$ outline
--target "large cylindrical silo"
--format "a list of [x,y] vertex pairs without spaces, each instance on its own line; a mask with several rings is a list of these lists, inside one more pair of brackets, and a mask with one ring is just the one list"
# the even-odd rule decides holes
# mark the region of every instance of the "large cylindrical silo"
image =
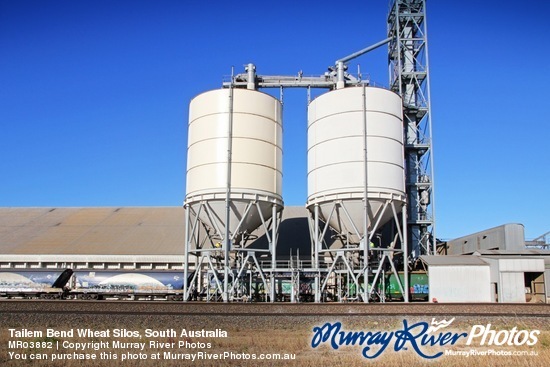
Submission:
[[[347,235],[351,242],[359,242],[364,234],[364,220],[366,211],[363,199],[367,191],[369,220],[371,226],[376,223],[381,226],[393,217],[392,210],[383,210],[385,203],[389,201],[405,203],[405,179],[404,170],[402,108],[401,98],[396,94],[385,89],[370,87],[349,87],[325,93],[311,102],[308,108],[308,208],[313,214],[315,206],[318,206],[320,218],[327,221],[331,227],[339,233]],[[334,213],[335,202],[345,208],[345,213]],[[399,211],[402,205],[397,205]]]
[[280,102],[272,96],[254,90],[238,89],[221,89],[203,93],[194,98],[190,104],[188,138],[186,197],[185,204],[192,208],[207,203],[208,210],[200,210],[199,217],[203,222],[224,228],[227,208],[226,201],[229,197],[231,204],[231,213],[229,229],[233,237],[236,233],[250,233],[272,216],[274,204],[279,212],[282,208],[282,107]]

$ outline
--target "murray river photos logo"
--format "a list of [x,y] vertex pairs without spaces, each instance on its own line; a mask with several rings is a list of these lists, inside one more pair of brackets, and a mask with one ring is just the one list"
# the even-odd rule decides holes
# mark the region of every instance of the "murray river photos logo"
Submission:
[[396,352],[404,350],[412,350],[422,357],[428,359],[434,359],[442,356],[444,352],[441,347],[447,347],[455,345],[460,341],[465,341],[465,346],[534,346],[538,341],[539,330],[519,330],[515,327],[509,330],[499,330],[493,329],[491,324],[472,326],[469,332],[460,332],[446,331],[445,329],[451,325],[455,319],[437,321],[433,318],[431,324],[424,322],[410,323],[404,318],[402,329],[391,331],[345,331],[340,322],[328,323],[313,328],[313,335],[311,343],[313,349],[325,344],[337,351],[341,346],[356,346],[361,348],[361,353],[364,358],[373,359],[378,357],[391,348]]

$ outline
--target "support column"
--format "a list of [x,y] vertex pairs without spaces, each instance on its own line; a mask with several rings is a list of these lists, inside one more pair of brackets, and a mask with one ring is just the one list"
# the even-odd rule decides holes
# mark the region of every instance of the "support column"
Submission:
[[314,268],[317,272],[317,277],[316,275],[314,284],[315,290],[315,302],[317,303],[321,302],[320,278],[321,276],[320,270],[319,256],[319,252],[321,248],[319,241],[323,239],[318,238],[320,237],[319,228],[319,205],[315,203],[314,208],[314,237],[313,241],[314,251]]
[[[225,203],[226,207],[225,228],[223,250],[224,248],[224,262],[223,260],[224,272],[223,299],[225,303],[229,302],[229,265],[229,256],[231,248],[230,228],[231,206],[231,185],[232,145],[233,123],[233,86],[229,90],[229,103],[228,124],[227,147],[227,171],[226,194]],[[233,82],[233,75],[231,79]]]
[[[183,301],[186,302],[187,300],[188,289],[189,285],[188,286],[189,262],[189,253],[190,249],[189,242],[189,210],[188,206],[185,206],[185,212],[184,216],[185,220],[185,249],[184,264],[183,297]],[[195,265],[195,271],[198,271],[196,263]]]

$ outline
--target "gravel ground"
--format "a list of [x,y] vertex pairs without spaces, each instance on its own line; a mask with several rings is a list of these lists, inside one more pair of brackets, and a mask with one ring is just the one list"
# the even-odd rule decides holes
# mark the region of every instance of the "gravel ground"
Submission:
[[[490,323],[495,328],[540,329],[541,333],[536,349],[538,356],[529,358],[443,357],[434,363],[427,362],[410,351],[398,353],[391,351],[377,360],[388,366],[404,366],[410,367],[439,365],[458,367],[482,364],[489,366],[548,366],[550,359],[550,307],[546,305],[454,304],[317,304],[244,304],[141,302],[20,301],[0,301],[0,366],[88,366],[92,364],[74,360],[57,364],[50,361],[28,360],[17,361],[9,358],[8,341],[14,339],[9,336],[8,328],[36,330],[55,329],[89,328],[94,330],[115,329],[119,328],[136,331],[143,335],[145,329],[208,330],[221,329],[228,332],[228,338],[182,338],[190,342],[211,342],[211,347],[204,350],[212,352],[230,351],[237,353],[287,353],[296,355],[296,359],[288,361],[265,361],[261,363],[241,360],[203,361],[193,363],[164,359],[160,361],[145,360],[127,361],[100,360],[93,363],[94,367],[121,365],[129,367],[140,366],[311,366],[364,366],[374,362],[361,357],[358,347],[346,347],[335,351],[326,346],[316,349],[311,348],[313,328],[328,322],[340,321],[346,330],[396,330],[403,327],[403,319],[409,322],[426,321],[456,318],[450,329],[458,332],[469,330],[473,325]],[[183,340],[179,336],[175,338],[155,338],[162,342]],[[72,341],[88,342],[92,339],[75,337]],[[163,353],[161,349],[152,348],[147,353]],[[466,347],[458,345],[453,347],[462,350]],[[124,353],[120,349],[112,353]],[[116,338],[102,338],[111,341]]]

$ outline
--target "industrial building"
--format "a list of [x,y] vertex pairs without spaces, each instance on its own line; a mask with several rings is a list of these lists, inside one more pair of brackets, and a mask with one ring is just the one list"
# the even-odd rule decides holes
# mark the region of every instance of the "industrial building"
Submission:
[[[132,273],[153,270],[179,271],[183,274],[185,258],[182,244],[185,238],[185,210],[181,207],[101,207],[97,208],[0,208],[0,270],[45,269],[122,270]],[[511,250],[509,243],[493,241],[489,237],[505,239],[505,231],[523,232],[523,226],[516,224],[508,224],[447,242],[463,244],[466,238],[484,238],[491,248],[479,248],[472,253],[449,255],[424,255],[420,257],[428,275],[429,301],[442,303],[457,302],[549,302],[550,288],[550,251],[542,249],[515,248]],[[283,210],[278,237],[277,264],[278,272],[273,276],[279,281],[289,281],[292,276],[311,267],[312,252],[308,213],[305,207],[287,207]],[[269,247],[267,238],[264,232],[251,242],[250,247],[261,249]],[[259,264],[269,269],[271,260],[259,257]],[[351,301],[350,297],[342,296],[335,301]],[[286,300],[291,301],[291,295],[288,291]],[[301,297],[297,296],[292,300],[298,302]],[[194,258],[190,266],[196,266]]]
[[[0,208],[0,269],[45,268],[148,270],[181,270],[183,278],[183,301],[204,293],[205,300],[231,302],[246,298],[261,301],[354,301],[367,302],[400,299],[408,303],[411,293],[436,302],[546,302],[549,294],[548,252],[526,252],[522,225],[506,225],[437,245],[435,229],[431,112],[425,0],[393,0],[387,17],[387,39],[335,61],[323,75],[313,77],[258,74],[252,62],[218,89],[203,92],[190,101],[185,200],[182,207],[160,208]],[[283,195],[283,132],[282,89],[296,88],[325,90],[315,99],[308,98],[307,145],[307,198],[304,207],[285,207]],[[387,44],[390,88],[379,88],[347,72],[347,62]],[[429,284],[410,284],[413,270],[427,272]],[[281,90],[280,99],[261,91],[267,87]]]
[[[302,287],[300,277],[306,277],[315,301],[320,302],[323,298],[369,300],[383,287],[387,275],[393,276],[395,289],[408,302],[409,272],[419,266],[419,256],[435,254],[433,195],[433,161],[431,157],[431,122],[425,1],[412,0],[391,2],[387,23],[387,38],[347,56],[337,59],[327,72],[317,77],[298,75],[261,75],[256,72],[256,64],[247,64],[245,73],[235,75],[219,89],[202,93],[190,102],[186,194],[184,205],[186,218],[185,264],[186,277],[191,268],[196,273],[183,292],[187,294],[212,281],[225,302],[230,301],[246,273],[254,273],[271,300],[276,299],[278,275],[283,274],[291,278],[291,300]],[[279,233],[284,205],[282,193],[282,92],[284,88],[302,88],[308,91],[308,177],[308,197],[306,203],[311,243],[311,257],[297,260],[309,262],[299,267],[281,268],[278,263],[280,250]],[[390,88],[372,87],[369,82],[347,72],[347,62],[386,44],[388,48]],[[265,236],[268,245],[263,248],[252,246],[258,230]],[[268,87],[282,90],[280,99],[261,92]],[[326,89],[325,93],[312,100],[310,89]],[[192,257],[196,267],[190,267]]]
[[[97,207],[75,208],[0,208],[0,268],[29,268],[34,269],[47,268],[102,269],[168,269],[183,270],[185,227],[183,207]],[[279,235],[281,245],[278,256],[281,263],[288,262],[292,255],[307,258],[311,256],[311,250],[306,209],[302,207],[287,207],[282,218]],[[254,242],[254,247],[264,248],[266,244],[266,236],[260,235]]]
[[429,276],[429,299],[433,302],[439,302],[443,303],[452,302],[491,302],[491,270],[489,264],[476,256],[422,256],[421,259],[426,265]]
[[0,246],[2,254],[0,261],[0,268],[63,268],[68,267],[76,269],[182,269],[183,259],[184,217],[183,208],[172,207],[132,208],[116,208],[0,208]]
[[526,245],[523,225],[515,223],[510,223],[455,239],[448,241],[440,246],[440,253],[447,255],[460,255],[471,254],[481,250],[495,250],[518,251],[524,250]]
[[531,302],[542,303],[550,303],[550,252],[546,250],[503,251],[495,250],[487,250],[477,252],[471,255],[425,256],[420,257],[428,270],[430,301],[435,302],[447,303],[452,302],[482,302],[519,303]]

